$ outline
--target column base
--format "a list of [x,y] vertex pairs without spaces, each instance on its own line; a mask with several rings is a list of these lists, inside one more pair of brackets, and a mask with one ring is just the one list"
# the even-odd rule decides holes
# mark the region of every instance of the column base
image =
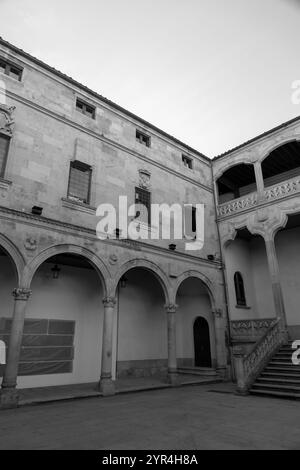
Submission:
[[248,389],[240,389],[238,387],[235,393],[237,395],[241,396],[245,396],[249,395],[249,393]]
[[0,391],[0,409],[9,409],[16,408],[18,407],[19,399],[19,395],[17,390],[15,389],[9,389],[2,388]]
[[177,372],[168,372],[168,375],[167,380],[170,385],[175,386],[179,385],[179,380]]
[[99,389],[103,396],[110,396],[115,395],[115,387],[114,383],[111,378],[101,378],[99,384]]

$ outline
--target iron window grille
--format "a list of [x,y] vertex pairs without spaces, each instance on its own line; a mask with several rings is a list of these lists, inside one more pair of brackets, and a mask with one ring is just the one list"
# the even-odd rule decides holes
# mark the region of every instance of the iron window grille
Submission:
[[139,187],[135,187],[135,204],[143,205],[146,209],[147,210],[147,214],[140,214],[140,220],[151,225],[151,193],[148,191]]
[[78,202],[89,204],[90,200],[91,180],[92,174],[92,170],[90,166],[84,163],[78,161],[74,161],[70,163],[70,168],[68,188],[68,198],[74,200]]

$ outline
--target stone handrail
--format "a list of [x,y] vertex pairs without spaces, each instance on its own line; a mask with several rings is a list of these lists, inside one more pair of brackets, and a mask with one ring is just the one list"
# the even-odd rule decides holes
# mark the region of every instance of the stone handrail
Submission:
[[261,336],[276,322],[276,318],[263,318],[259,319],[252,319],[238,320],[230,321],[231,336],[234,339],[238,337],[241,338],[251,338]]
[[254,381],[276,350],[285,342],[285,338],[281,328],[279,319],[276,319],[274,323],[257,342],[252,350],[248,355],[244,355],[242,351],[236,349],[234,352],[234,362],[237,385],[237,391],[241,394],[247,394],[249,389]]

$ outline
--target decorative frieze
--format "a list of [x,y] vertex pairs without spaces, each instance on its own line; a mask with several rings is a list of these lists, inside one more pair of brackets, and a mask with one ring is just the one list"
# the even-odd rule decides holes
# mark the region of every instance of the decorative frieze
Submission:
[[218,215],[221,217],[229,215],[248,209],[256,206],[257,204],[257,193],[253,193],[244,197],[231,201],[228,203],[222,204],[218,206]]

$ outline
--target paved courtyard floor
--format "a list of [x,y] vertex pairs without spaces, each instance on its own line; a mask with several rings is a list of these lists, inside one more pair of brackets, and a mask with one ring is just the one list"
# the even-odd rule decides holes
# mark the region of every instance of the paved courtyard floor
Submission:
[[263,398],[254,396],[240,397],[233,394],[231,384],[210,384],[125,394],[107,398],[97,397],[38,405],[21,407],[15,410],[0,411],[0,449],[156,449],[300,449],[300,402]]

